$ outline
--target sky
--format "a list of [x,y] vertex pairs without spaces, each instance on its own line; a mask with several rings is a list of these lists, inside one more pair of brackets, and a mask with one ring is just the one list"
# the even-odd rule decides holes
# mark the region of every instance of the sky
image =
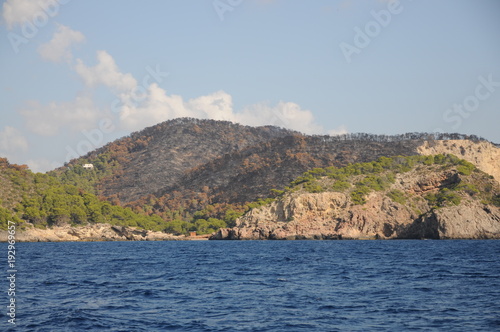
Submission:
[[0,157],[7,157],[11,163],[26,164],[34,171],[45,172],[118,138],[173,118],[188,117],[225,120],[248,125],[277,125],[309,134],[336,134],[362,132],[378,134],[398,134],[408,132],[454,132],[477,135],[500,144],[500,0],[314,0],[105,0],[5,0],[0,7]]

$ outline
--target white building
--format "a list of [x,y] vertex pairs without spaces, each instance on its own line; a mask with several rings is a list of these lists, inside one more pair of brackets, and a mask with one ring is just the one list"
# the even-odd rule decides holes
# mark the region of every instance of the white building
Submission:
[[84,169],[93,170],[94,166],[93,164],[84,164],[83,167]]

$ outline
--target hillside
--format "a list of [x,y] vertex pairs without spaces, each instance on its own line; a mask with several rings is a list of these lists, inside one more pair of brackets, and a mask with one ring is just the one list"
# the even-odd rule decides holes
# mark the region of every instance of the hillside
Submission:
[[33,173],[24,165],[10,164],[6,158],[0,158],[0,185],[2,189],[0,193],[0,229],[6,230],[8,220],[16,222],[18,230],[32,227],[41,228],[70,225],[77,226],[83,226],[89,224],[106,224],[121,226],[130,226],[159,231],[164,230],[167,226],[164,220],[157,216],[149,216],[135,213],[131,209],[113,205],[74,186],[60,183],[57,179],[41,173]]
[[251,210],[236,220],[236,227],[218,230],[210,239],[339,239],[412,239],[429,238],[434,239],[455,238],[500,238],[500,185],[489,175],[479,170],[472,164],[453,155],[431,155],[406,157],[380,158],[375,162],[353,164],[343,168],[317,168],[294,180],[276,200]]
[[[388,156],[403,156],[417,158],[422,155],[455,154],[497,178],[500,174],[500,149],[493,144],[477,137],[454,134],[441,134],[437,135],[414,133],[394,136],[361,134],[349,134],[338,136],[309,136],[276,127],[249,127],[221,121],[188,119],[176,119],[159,124],[110,143],[47,174],[34,174],[24,166],[12,165],[5,159],[1,159],[0,184],[3,188],[0,198],[0,220],[3,224],[8,219],[40,229],[48,227],[75,227],[88,226],[93,230],[82,234],[82,238],[93,238],[89,234],[95,231],[105,237],[112,233],[124,239],[118,229],[93,229],[94,225],[104,223],[117,226],[133,227],[182,235],[194,231],[200,234],[210,234],[221,228],[233,227],[240,216],[258,206],[268,203],[298,177],[312,169],[338,169],[362,163],[370,163]],[[91,163],[94,169],[84,169],[83,164]],[[80,233],[71,228],[70,233]]]
[[[95,193],[107,197],[116,197],[121,203],[126,203],[173,186],[184,173],[225,154],[263,143],[275,138],[294,134],[294,132],[270,126],[262,127],[251,127],[220,121],[182,118],[161,123],[113,142],[80,158],[70,161],[68,165],[58,169],[51,173],[65,183],[81,185],[92,182]],[[92,163],[95,167],[95,174],[85,172],[80,166],[86,163]]]
[[200,192],[203,187],[208,187],[208,194],[211,198],[210,203],[243,203],[267,197],[271,189],[283,188],[295,177],[312,168],[332,166],[345,166],[351,163],[375,160],[382,156],[416,154],[416,150],[420,142],[416,140],[392,141],[384,142],[369,139],[338,140],[338,138],[325,136],[309,136],[295,135],[272,140],[264,144],[249,147],[223,156],[190,171],[174,186],[163,190],[160,194],[176,191],[182,193],[193,193]]
[[[456,148],[466,144],[469,148],[460,157],[473,162],[480,155],[475,148],[479,143],[484,150],[487,146],[492,151],[499,151],[494,145],[477,137],[454,134],[435,135],[414,133],[395,136],[360,134],[351,134],[339,136],[308,136],[295,132],[270,126],[254,128],[221,121],[188,119],[176,119],[153,126],[111,143],[50,173],[64,183],[74,185],[101,196],[114,204],[127,206],[139,213],[159,216],[167,221],[183,221],[193,223],[201,219],[207,221],[211,218],[221,220],[231,226],[237,215],[248,209],[248,203],[269,197],[271,189],[281,189],[296,177],[311,168],[332,166],[341,167],[352,163],[373,161],[382,156],[430,154],[431,150],[422,146],[434,147],[453,138]],[[476,166],[487,166],[489,170],[499,170],[495,157]],[[91,171],[81,168],[84,163],[92,163],[95,167]],[[190,228],[183,224],[182,229]]]

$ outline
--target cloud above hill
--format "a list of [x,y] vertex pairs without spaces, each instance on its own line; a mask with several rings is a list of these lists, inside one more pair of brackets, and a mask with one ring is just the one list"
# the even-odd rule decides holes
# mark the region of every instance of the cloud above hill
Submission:
[[57,29],[53,37],[50,41],[46,43],[41,45],[38,49],[39,54],[41,55],[43,59],[54,62],[66,61],[70,61],[72,58],[71,50],[70,49],[72,45],[80,43],[84,41],[85,39],[84,35],[81,32],[73,30],[66,26],[58,24]]
[[18,150],[25,151],[28,149],[28,142],[19,130],[13,127],[7,126],[0,131],[0,151],[6,153],[10,153],[14,152]]
[[[74,151],[76,147],[86,145],[82,152],[99,147],[123,132],[137,131],[149,126],[168,120],[181,117],[186,117],[229,121],[252,126],[273,125],[299,131],[308,134],[327,134],[326,130],[314,117],[313,113],[294,102],[282,101],[272,104],[268,102],[259,102],[235,109],[232,96],[222,89],[208,94],[189,99],[177,94],[170,93],[161,86],[170,76],[157,63],[145,67],[142,75],[135,75],[120,68],[112,55],[105,50],[96,50],[93,64],[75,55],[75,47],[86,40],[85,34],[64,25],[55,22],[53,35],[37,48],[38,55],[44,60],[65,65],[73,76],[81,81],[81,89],[75,93],[74,99],[45,101],[35,100],[26,100],[22,106],[18,107],[18,112],[24,119],[24,130],[54,140],[62,137],[60,150]],[[28,23],[41,13],[47,14],[47,7],[59,0],[7,0],[3,5],[3,17],[9,29]],[[28,149],[28,143],[20,131],[14,128],[9,127],[0,132],[0,149],[12,156]],[[98,142],[87,143],[88,132],[98,132],[102,123],[108,123],[110,130],[100,134]],[[55,163],[45,159],[29,161],[38,168],[43,169]],[[344,127],[331,131],[332,134],[347,132]]]
[[54,136],[60,133],[61,128],[76,133],[83,130],[92,128],[103,114],[95,105],[91,97],[83,95],[75,98],[75,100],[68,102],[54,102],[44,105],[37,101],[28,101],[20,111],[25,120],[26,127],[32,132],[42,136]]
[[265,103],[257,103],[236,111],[233,107],[232,96],[221,90],[213,93],[188,100],[179,95],[170,94],[158,85],[169,75],[156,67],[156,69],[147,68],[148,74],[140,80],[135,79],[132,74],[120,71],[113,57],[105,51],[96,52],[97,64],[91,67],[86,65],[81,59],[77,59],[74,69],[88,89],[105,86],[116,96],[116,100],[112,103],[112,111],[118,114],[118,127],[131,132],[167,120],[180,117],[191,117],[204,119],[225,120],[253,126],[264,125],[274,125],[296,130],[306,133],[323,133],[324,130],[321,125],[317,124],[311,111],[302,109],[298,104],[290,102],[280,102],[275,105],[269,105]]

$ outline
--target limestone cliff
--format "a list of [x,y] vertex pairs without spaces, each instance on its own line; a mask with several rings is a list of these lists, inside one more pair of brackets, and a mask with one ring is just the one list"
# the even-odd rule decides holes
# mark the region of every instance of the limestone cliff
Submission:
[[[212,240],[228,239],[239,240],[274,239],[435,239],[500,239],[500,209],[496,207],[484,206],[479,203],[470,203],[433,210],[426,211],[424,215],[419,215],[411,209],[378,194],[372,195],[365,207],[353,206],[344,194],[319,193],[291,195],[284,200],[256,210],[239,219],[236,227],[228,229],[222,229],[211,237]],[[293,218],[289,221],[283,220],[280,216],[289,214]],[[290,206],[283,206],[289,202]],[[345,203],[345,209],[341,208]]]
[[[417,239],[425,238],[434,239],[500,239],[500,208],[497,200],[500,190],[498,184],[488,175],[476,169],[472,174],[462,174],[458,166],[428,165],[417,165],[412,170],[397,173],[391,184],[383,189],[370,191],[366,196],[364,204],[356,203],[354,198],[359,186],[340,192],[328,191],[316,193],[311,193],[301,189],[297,191],[292,190],[270,204],[252,210],[237,220],[235,227],[222,229],[211,237],[212,240],[225,239]],[[363,175],[351,176],[351,183],[363,183]],[[497,197],[494,204],[480,195],[488,191],[491,197]],[[328,180],[321,178],[328,183],[323,186],[329,187]]]
[[500,148],[489,142],[485,141],[480,141],[476,142],[469,140],[433,140],[431,141],[425,141],[422,145],[417,148],[418,153],[424,155],[447,154],[453,154],[472,163],[481,170],[493,176],[497,182],[500,182]]

